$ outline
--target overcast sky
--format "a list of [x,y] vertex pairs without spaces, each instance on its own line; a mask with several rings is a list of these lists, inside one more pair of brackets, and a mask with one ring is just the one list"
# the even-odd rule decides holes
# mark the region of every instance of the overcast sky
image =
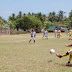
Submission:
[[65,14],[67,17],[72,8],[72,0],[0,0],[0,16],[5,19],[7,20],[9,16],[13,13],[15,13],[17,15],[19,11],[22,11],[22,13],[28,13],[28,12],[32,13],[32,12],[36,13],[40,12],[44,14],[48,15],[49,12],[55,11],[57,13],[61,10],[62,10],[67,13]]

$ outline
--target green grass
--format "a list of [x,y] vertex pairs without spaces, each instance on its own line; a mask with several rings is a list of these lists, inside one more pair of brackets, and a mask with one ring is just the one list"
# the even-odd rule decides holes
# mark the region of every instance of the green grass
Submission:
[[44,39],[42,39],[42,34],[37,34],[36,37],[36,42],[34,45],[33,41],[30,43],[29,44],[30,34],[13,35],[4,35],[6,36],[2,35],[0,37],[0,72],[70,72],[72,71],[72,67],[71,66],[69,67],[65,66],[66,62],[67,63],[69,56],[65,57],[61,59],[57,58],[55,54],[50,54],[50,49],[55,49],[56,52],[60,54],[64,54],[67,50],[70,47],[65,47],[64,44],[68,44],[72,43],[72,41],[68,40],[68,37],[63,33],[61,38],[59,39],[60,38],[55,38],[53,33],[49,33],[49,38],[48,40]]

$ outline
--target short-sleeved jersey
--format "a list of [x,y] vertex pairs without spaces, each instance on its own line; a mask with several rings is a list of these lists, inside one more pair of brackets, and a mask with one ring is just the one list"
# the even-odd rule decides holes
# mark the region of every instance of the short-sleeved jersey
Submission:
[[34,37],[35,39],[35,35],[36,33],[35,32],[31,32],[31,37]]
[[62,31],[58,30],[58,34],[59,33]]
[[44,35],[47,35],[48,33],[47,29],[45,32],[44,30]]
[[71,32],[70,30],[69,35],[72,35],[72,31]]
[[71,48],[66,51],[72,56],[72,48]]
[[54,32],[57,33],[57,29],[55,29]]

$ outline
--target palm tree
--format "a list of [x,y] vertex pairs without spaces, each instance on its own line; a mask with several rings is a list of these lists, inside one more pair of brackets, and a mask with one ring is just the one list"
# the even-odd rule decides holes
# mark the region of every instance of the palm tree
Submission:
[[27,16],[25,15],[27,14],[23,13],[23,17]]
[[53,22],[56,21],[56,13],[54,12],[50,12],[48,17],[49,21]]
[[64,16],[65,12],[60,10],[58,14],[58,17],[59,21],[63,21]]
[[10,15],[8,20],[11,21],[15,21],[16,19],[14,12],[11,17]]
[[18,15],[18,18],[21,18],[22,16],[22,12],[20,11]]
[[72,9],[71,12],[69,14],[69,19],[72,20]]

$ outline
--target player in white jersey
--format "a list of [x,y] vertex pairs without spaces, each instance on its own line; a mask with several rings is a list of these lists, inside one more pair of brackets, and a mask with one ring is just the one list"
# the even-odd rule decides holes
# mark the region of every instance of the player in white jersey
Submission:
[[33,40],[35,44],[35,39],[36,33],[33,29],[31,32],[31,39],[29,41],[30,44],[31,40]]
[[56,26],[54,30],[55,34],[55,37],[57,37],[58,32],[58,28]]
[[58,31],[57,38],[60,38],[61,36],[61,30],[59,28]]
[[45,39],[48,39],[48,32],[45,27],[45,30],[43,32],[43,37],[41,38],[45,37]]

